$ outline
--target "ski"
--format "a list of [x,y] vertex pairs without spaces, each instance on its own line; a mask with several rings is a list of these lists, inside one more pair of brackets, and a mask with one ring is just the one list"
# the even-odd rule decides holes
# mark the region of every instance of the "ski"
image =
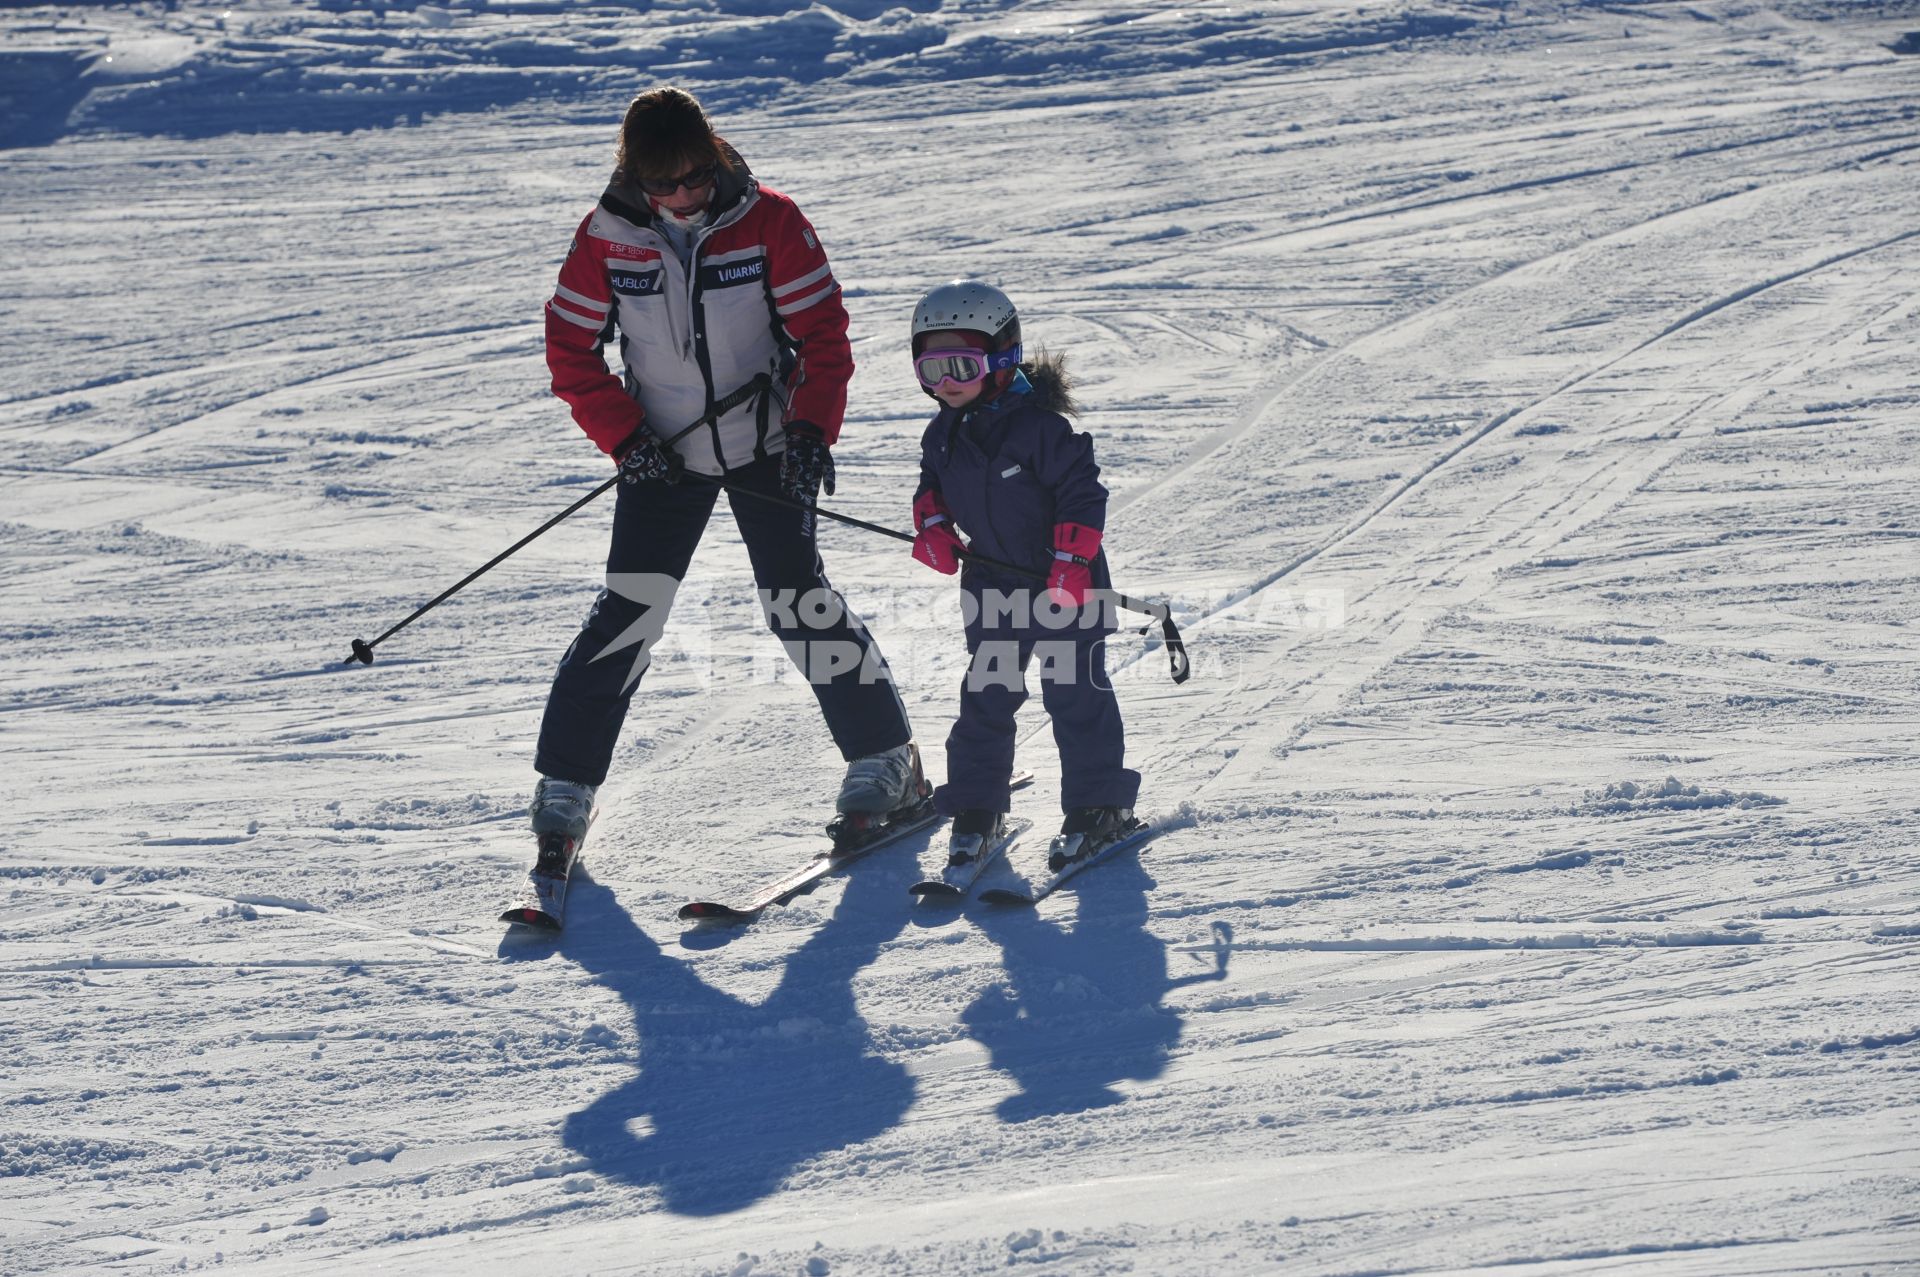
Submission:
[[[955,861],[950,843],[947,864],[939,879],[928,878],[914,884],[908,889],[916,896],[958,897],[964,895],[974,887],[984,872],[998,861],[1031,826],[1031,821],[1010,820],[1000,839],[974,856]],[[1009,792],[1021,790],[1033,784],[1034,773],[1024,769],[1011,776],[1008,785]]]
[[[838,816],[827,828],[834,845],[788,873],[771,881],[737,905],[715,900],[693,900],[682,906],[676,915],[684,921],[736,922],[752,920],[773,904],[784,905],[797,896],[811,891],[820,881],[873,852],[938,824],[942,818],[933,812],[931,786],[922,779],[920,800],[875,824],[859,814]],[[1034,778],[1031,771],[1021,771],[1011,779],[1009,789],[1018,789],[1031,784]]]
[[1036,884],[1028,884],[1024,890],[1011,886],[994,886],[982,891],[977,898],[988,903],[1006,905],[1034,905],[1051,894],[1072,877],[1089,867],[1110,859],[1121,852],[1140,847],[1161,830],[1160,823],[1136,819],[1113,839],[1092,848],[1087,847],[1084,835],[1057,835],[1049,848],[1048,875]]
[[[563,928],[565,904],[571,872],[578,865],[586,834],[576,841],[563,833],[554,832],[539,836],[536,864],[529,872],[526,890],[520,900],[500,915],[501,921],[539,931],[557,933]],[[597,809],[588,819],[588,832],[598,814]]]
[[792,898],[810,891],[823,879],[875,851],[940,823],[934,811],[930,795],[909,807],[900,810],[878,823],[865,823],[843,816],[828,827],[835,844],[789,873],[771,881],[738,905],[714,900],[694,900],[680,907],[678,918],[693,921],[745,921],[753,919],[771,905],[788,903]]
[[1010,850],[1020,837],[1032,827],[1031,820],[1010,820],[999,836],[991,840],[981,839],[978,846],[968,849],[950,850],[947,864],[939,878],[929,878],[913,884],[908,890],[915,896],[945,899],[957,899],[969,894],[984,872]]

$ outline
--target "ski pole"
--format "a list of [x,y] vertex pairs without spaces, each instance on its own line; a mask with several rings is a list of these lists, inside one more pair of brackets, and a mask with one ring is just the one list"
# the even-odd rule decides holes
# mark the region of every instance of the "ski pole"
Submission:
[[[356,638],[351,641],[351,654],[341,663],[350,664],[356,662],[370,666],[373,662],[373,648],[458,592],[620,482],[623,476],[617,472],[614,476],[527,535],[371,641]],[[679,439],[770,388],[771,378],[764,372],[716,403],[713,410],[660,443],[663,454]]]
[[[1189,658],[1168,604],[1135,599],[1115,589],[1112,593],[1119,607],[1151,616],[1159,622],[1169,657],[1172,679],[1177,684],[1186,682],[1191,672]],[[688,470],[683,477],[696,477],[712,483],[731,494],[742,495],[804,511],[812,512],[835,521],[910,543],[917,539],[912,535],[815,505],[810,505],[782,496],[741,488],[726,482],[723,478]],[[1047,575],[966,549],[958,551],[961,557],[1009,574],[1044,583]]]
[[622,479],[617,472],[613,477],[495,557],[371,641],[356,638],[351,641],[351,654],[341,663],[350,665],[356,661],[369,666],[373,663],[373,648],[449,598],[528,544],[577,511],[600,496]]

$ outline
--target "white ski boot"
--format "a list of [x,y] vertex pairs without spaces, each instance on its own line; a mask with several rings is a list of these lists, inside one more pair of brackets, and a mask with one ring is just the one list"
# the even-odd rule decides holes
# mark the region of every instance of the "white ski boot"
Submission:
[[538,782],[529,808],[531,826],[539,846],[539,864],[536,871],[565,875],[593,820],[597,787],[544,776]]
[[523,898],[501,915],[503,921],[540,931],[558,932],[563,925],[565,902],[570,876],[595,815],[594,799],[597,787],[543,776],[538,783],[529,806],[531,826],[536,838],[537,854]]
[[563,833],[577,840],[584,837],[592,816],[597,786],[575,783],[544,775],[538,782],[529,809],[534,834]]
[[921,771],[916,747],[909,742],[893,749],[859,758],[850,763],[836,802],[836,809],[843,814],[862,813],[872,815],[889,813],[918,801],[921,795]]

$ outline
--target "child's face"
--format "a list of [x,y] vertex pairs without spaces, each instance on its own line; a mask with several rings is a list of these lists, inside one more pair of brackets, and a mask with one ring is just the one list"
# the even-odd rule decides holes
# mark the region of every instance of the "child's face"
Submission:
[[985,386],[985,379],[964,385],[948,379],[932,390],[935,396],[950,407],[963,408],[979,398]]
[[[970,383],[960,383],[948,378],[932,388],[932,393],[944,403],[953,408],[963,408],[980,398],[987,383],[986,377]],[[984,351],[989,350],[989,343],[975,334],[968,332],[950,332],[929,337],[922,344],[923,349],[944,349],[962,347]]]

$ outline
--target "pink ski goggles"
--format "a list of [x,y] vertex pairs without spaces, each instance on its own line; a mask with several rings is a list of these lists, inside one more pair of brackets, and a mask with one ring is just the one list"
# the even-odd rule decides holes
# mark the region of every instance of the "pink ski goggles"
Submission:
[[922,385],[932,390],[949,380],[964,386],[977,383],[993,372],[1017,366],[1021,358],[1021,347],[1017,345],[1008,350],[992,353],[965,347],[926,350],[915,358],[916,373]]

